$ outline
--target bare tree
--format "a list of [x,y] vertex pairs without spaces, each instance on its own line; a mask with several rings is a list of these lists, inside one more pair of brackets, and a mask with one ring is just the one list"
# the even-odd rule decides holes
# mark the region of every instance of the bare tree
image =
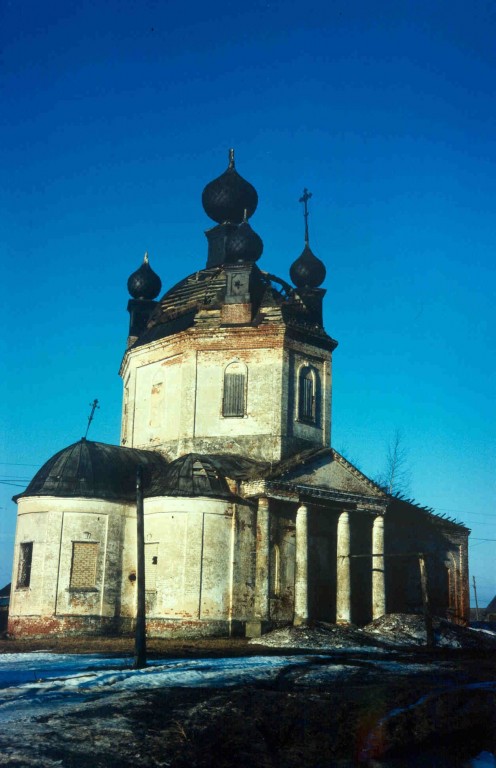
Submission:
[[393,494],[399,493],[404,494],[408,493],[411,480],[411,472],[409,466],[408,455],[408,451],[404,444],[404,437],[401,429],[396,429],[388,444],[384,469],[376,478],[376,483],[385,489],[388,493]]

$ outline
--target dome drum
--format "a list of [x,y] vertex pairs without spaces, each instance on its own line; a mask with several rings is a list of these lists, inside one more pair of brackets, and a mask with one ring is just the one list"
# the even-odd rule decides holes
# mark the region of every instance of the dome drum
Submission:
[[129,339],[135,339],[141,335],[146,329],[149,320],[154,310],[157,306],[158,302],[152,300],[136,299],[130,299],[127,308],[130,315],[129,334]]
[[220,266],[226,263],[226,244],[229,238],[237,229],[237,225],[228,223],[222,223],[210,229],[205,232],[208,242],[208,246],[207,269],[213,267]]

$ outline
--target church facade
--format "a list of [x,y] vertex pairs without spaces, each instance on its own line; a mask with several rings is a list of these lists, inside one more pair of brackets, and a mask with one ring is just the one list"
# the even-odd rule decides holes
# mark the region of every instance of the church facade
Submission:
[[253,637],[277,625],[317,621],[364,624],[388,612],[422,611],[419,555],[427,566],[430,604],[435,613],[461,622],[468,618],[468,529],[409,502],[390,496],[331,447],[332,354],[338,343],[323,328],[322,307],[325,266],[311,251],[306,226],[304,250],[289,270],[292,285],[257,266],[264,244],[248,223],[258,204],[257,191],[236,172],[232,150],[227,170],[204,188],[201,203],[215,224],[206,232],[208,247],[206,267],[180,281],[157,300],[162,284],[146,259],[128,281],[130,322],[128,341],[120,371],[123,381],[121,445],[115,446],[82,439],[51,457],[15,501],[19,504],[8,631],[16,636],[66,632],[88,633],[131,632],[136,614],[137,594],[136,477],[138,467],[143,477],[145,530],[145,582],[147,630],[150,635],[179,636],[247,634]]

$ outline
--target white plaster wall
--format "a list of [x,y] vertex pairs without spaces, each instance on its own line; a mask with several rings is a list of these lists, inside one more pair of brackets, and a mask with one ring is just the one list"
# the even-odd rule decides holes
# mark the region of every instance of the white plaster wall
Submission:
[[[117,608],[121,610],[122,551],[129,545],[125,542],[126,517],[133,514],[132,505],[83,498],[65,499],[54,497],[31,497],[18,500],[18,518],[13,569],[13,587],[10,615],[91,615],[114,616]],[[69,591],[73,541],[99,542],[96,591]],[[16,589],[20,543],[33,541],[33,555],[29,588]]]
[[[282,389],[282,349],[263,348],[250,350],[214,351],[199,352],[197,356],[197,379],[195,437],[211,437],[216,436],[237,437],[241,435],[279,435],[281,431],[281,417],[280,408]],[[246,365],[247,379],[246,415],[242,418],[222,417],[222,406],[224,370],[231,362],[240,362]]]
[[181,427],[181,403],[183,391],[182,380],[182,373],[183,355],[175,355],[159,362],[146,363],[136,368],[135,375],[135,392],[134,399],[130,404],[131,416],[134,427],[131,444],[146,447],[151,447],[164,441],[177,440],[179,436]]
[[233,532],[232,525],[233,506],[227,502],[204,498],[161,498],[145,499],[145,543],[157,542],[156,595],[147,592],[148,613],[149,617],[199,620],[226,619],[231,601],[231,548]]
[[[195,330],[128,352],[121,373],[125,381],[121,439],[126,446],[145,448],[161,448],[172,456],[193,450],[208,451],[208,442],[212,441],[213,449],[219,451],[219,440],[230,437],[235,443],[238,438],[261,437],[266,443],[267,459],[277,459],[280,454],[279,444],[282,424],[283,375],[282,344],[267,339],[273,346],[262,346],[265,337],[257,330],[249,329],[249,333],[240,340],[235,332],[224,329],[216,335],[209,335]],[[246,413],[244,417],[222,417],[222,406],[224,370],[227,365],[237,360],[247,365],[247,388]],[[244,452],[250,454],[249,445]],[[200,447],[195,448],[195,439]]]
[[[134,504],[120,504],[101,500],[31,497],[19,500],[18,523],[15,547],[11,616],[39,615],[125,617],[134,617],[136,608],[136,581],[128,576],[136,574],[137,559],[136,542],[136,514]],[[155,594],[147,593],[148,613],[149,617],[200,620],[228,619],[233,599],[233,589],[237,591],[246,583],[250,564],[248,556],[243,569],[244,557],[238,553],[238,581],[233,583],[234,506],[226,501],[203,498],[161,498],[145,499],[145,543],[156,542],[158,556]],[[69,590],[73,541],[99,542],[96,590]],[[20,542],[34,542],[30,584],[28,588],[15,589]],[[238,539],[240,551],[250,552],[250,545],[243,547]],[[253,533],[248,528],[247,537]]]

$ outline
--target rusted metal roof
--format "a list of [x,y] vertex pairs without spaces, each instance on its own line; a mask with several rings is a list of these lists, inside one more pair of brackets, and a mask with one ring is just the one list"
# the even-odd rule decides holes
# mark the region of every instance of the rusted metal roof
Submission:
[[171,462],[161,476],[160,481],[161,495],[165,496],[206,497],[231,500],[242,500],[232,493],[224,476],[220,470],[218,464],[208,456],[194,453],[189,453]]
[[161,494],[160,479],[162,473],[167,467],[167,460],[159,452],[127,448],[83,439],[67,447],[50,458],[36,474],[24,492],[15,496],[13,500],[28,496],[82,497],[124,501],[136,498],[136,471],[138,466],[142,467],[143,485],[145,496],[156,496]]
[[246,474],[248,466],[255,472],[259,464],[243,458],[234,456],[212,457],[192,453],[184,455],[169,463],[160,452],[130,448],[89,441],[83,438],[54,455],[39,470],[24,492],[15,496],[14,501],[24,497],[39,496],[52,496],[66,498],[82,497],[115,501],[133,501],[136,497],[136,470],[141,467],[144,494],[145,498],[161,496],[200,496],[237,501],[243,500],[231,492],[225,476],[236,478]]

